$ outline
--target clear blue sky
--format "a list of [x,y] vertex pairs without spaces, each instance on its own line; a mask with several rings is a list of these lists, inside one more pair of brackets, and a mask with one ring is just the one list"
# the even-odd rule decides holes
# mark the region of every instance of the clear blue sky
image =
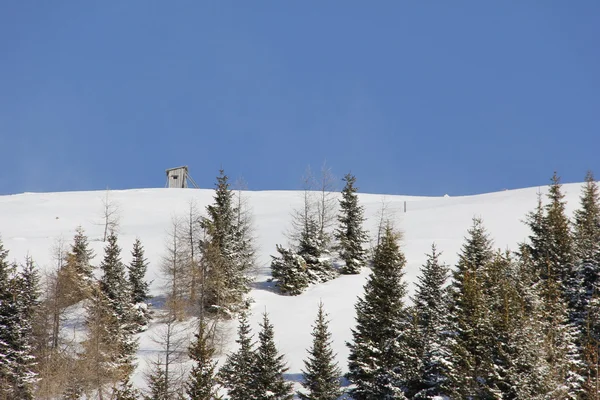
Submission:
[[296,189],[307,164],[318,168],[325,159],[339,177],[350,170],[356,175],[361,191],[429,195],[459,195],[546,184],[555,169],[566,182],[581,181],[587,169],[593,169],[600,178],[600,1],[236,1],[3,1],[0,9],[0,195],[17,192],[163,187],[165,168],[187,164],[197,183],[210,188],[221,165],[231,177],[243,176],[251,189]]

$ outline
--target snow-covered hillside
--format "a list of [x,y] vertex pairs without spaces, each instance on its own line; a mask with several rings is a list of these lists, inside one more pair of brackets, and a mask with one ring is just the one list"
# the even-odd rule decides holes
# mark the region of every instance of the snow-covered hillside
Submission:
[[[345,370],[347,353],[345,342],[350,339],[350,329],[354,321],[354,302],[360,293],[368,270],[357,276],[343,276],[327,283],[311,287],[301,296],[285,297],[272,292],[268,284],[270,255],[275,253],[275,245],[288,243],[283,233],[289,226],[292,210],[302,204],[302,193],[290,191],[244,192],[253,211],[261,270],[251,294],[254,299],[252,324],[256,329],[261,312],[266,310],[275,326],[275,334],[281,351],[285,353],[290,369],[288,379],[300,380],[303,357],[311,339],[311,325],[315,317],[319,300],[323,301],[332,321],[331,327],[340,366]],[[388,209],[393,213],[396,227],[404,232],[403,247],[407,260],[406,278],[409,282],[413,281],[433,242],[443,251],[442,259],[451,265],[455,263],[463,238],[474,216],[482,217],[498,248],[515,248],[515,244],[527,238],[528,230],[521,220],[536,206],[538,190],[545,194],[546,187],[506,191],[473,196],[447,197],[386,196],[361,193],[360,200],[366,209],[367,227],[373,232],[377,225],[377,215],[383,201],[388,202]],[[80,225],[84,228],[96,253],[95,264],[99,262],[103,253],[102,201],[107,194],[102,191],[97,192],[29,193],[0,197],[0,234],[11,259],[21,262],[28,253],[42,269],[52,267],[52,247],[60,237],[70,244],[76,227]],[[136,237],[142,239],[150,265],[148,279],[152,281],[152,294],[161,295],[162,287],[159,266],[172,216],[184,215],[192,201],[201,209],[212,202],[213,190],[179,189],[145,189],[109,192],[111,200],[119,206],[121,218],[119,241],[124,261],[129,262],[129,252]],[[136,382],[140,382],[146,359],[150,359],[156,346],[148,337],[158,327],[154,326],[141,339],[139,368],[136,374]],[[569,215],[578,205],[580,184],[564,185]],[[235,340],[231,329],[230,345]]]

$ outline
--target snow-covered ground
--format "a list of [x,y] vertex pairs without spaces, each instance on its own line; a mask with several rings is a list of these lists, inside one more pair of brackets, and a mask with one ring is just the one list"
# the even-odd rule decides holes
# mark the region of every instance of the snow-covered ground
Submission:
[[[251,295],[254,299],[252,323],[257,330],[262,311],[267,311],[275,327],[276,339],[289,364],[288,379],[298,381],[301,376],[302,361],[311,340],[311,325],[316,314],[318,302],[322,300],[331,320],[331,328],[340,366],[345,370],[348,351],[344,343],[350,339],[350,329],[354,322],[354,303],[362,289],[368,270],[357,276],[343,276],[329,282],[312,287],[298,297],[285,297],[272,292],[268,283],[270,255],[275,253],[275,245],[288,243],[283,233],[289,226],[292,210],[302,203],[302,193],[293,191],[244,191],[253,212],[261,268]],[[527,237],[528,229],[522,222],[526,214],[536,206],[538,190],[546,194],[546,187],[505,191],[472,196],[450,197],[426,197],[361,194],[359,199],[366,210],[367,228],[375,231],[382,202],[386,202],[397,227],[404,233],[403,248],[407,259],[406,280],[413,282],[432,243],[436,243],[446,264],[454,265],[465,234],[474,216],[482,217],[498,248],[514,250],[516,244]],[[0,197],[0,234],[11,259],[21,262],[29,253],[41,268],[53,268],[52,248],[60,237],[70,245],[76,227],[80,224],[84,228],[96,253],[95,266],[99,263],[103,254],[102,200],[107,196],[105,191],[92,192],[28,193]],[[136,237],[142,239],[150,265],[148,277],[154,296],[163,293],[159,266],[172,216],[185,215],[191,201],[201,209],[212,202],[213,191],[208,189],[141,189],[109,192],[110,198],[120,209],[119,241],[124,262],[129,262],[131,248]],[[150,338],[162,327],[153,324],[148,332],[142,334],[140,339],[139,364],[135,381],[141,385],[146,361],[155,359],[157,346]],[[569,214],[579,206],[580,184],[563,185]],[[228,343],[233,348],[236,330],[231,325]]]

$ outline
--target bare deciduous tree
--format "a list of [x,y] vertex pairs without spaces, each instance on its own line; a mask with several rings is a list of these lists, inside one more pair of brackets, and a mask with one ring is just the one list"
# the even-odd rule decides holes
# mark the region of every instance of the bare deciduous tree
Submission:
[[120,221],[120,208],[118,204],[110,197],[110,191],[107,187],[105,194],[105,196],[102,200],[102,223],[104,227],[103,242],[106,242],[107,237],[110,232],[118,232]]
[[188,289],[188,278],[186,275],[186,261],[184,244],[182,243],[181,234],[183,223],[179,217],[173,216],[171,222],[171,226],[167,234],[165,254],[162,260],[161,269],[165,282],[167,293],[167,301],[168,307],[172,309],[178,318],[183,319],[185,314],[186,302],[186,296]]
[[319,228],[319,234],[324,249],[329,249],[331,241],[331,230],[336,221],[336,217],[338,205],[337,198],[337,187],[335,178],[330,167],[323,163],[320,176],[312,179],[315,181],[314,187],[318,189],[318,197],[316,204],[317,213]]
[[146,379],[149,384],[159,376],[162,381],[160,387],[156,389],[162,395],[161,399],[173,399],[180,398],[179,395],[183,393],[183,384],[187,371],[184,364],[187,359],[187,349],[190,342],[191,330],[190,324],[181,322],[175,312],[171,309],[166,309],[158,319],[162,325],[150,339],[159,345],[161,349],[156,360],[152,362],[150,371],[146,371]]

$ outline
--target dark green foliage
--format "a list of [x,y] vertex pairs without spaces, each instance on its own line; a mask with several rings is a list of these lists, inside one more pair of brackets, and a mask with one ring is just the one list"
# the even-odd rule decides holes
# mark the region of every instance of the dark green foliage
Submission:
[[246,313],[242,312],[239,317],[238,336],[236,342],[239,346],[237,352],[230,354],[225,363],[219,372],[219,378],[223,386],[227,388],[229,396],[231,400],[239,400],[254,399],[254,373],[253,369],[256,362],[256,355],[254,351],[251,332]]
[[58,287],[60,288],[61,300],[65,307],[74,304],[88,297],[94,282],[94,275],[91,261],[94,256],[93,250],[89,249],[88,239],[81,227],[77,227],[76,231],[70,251],[65,255],[65,265],[58,270]]
[[306,389],[307,393],[299,392],[298,395],[302,400],[336,400],[342,393],[340,386],[341,371],[335,361],[335,355],[331,347],[332,341],[328,326],[329,322],[323,309],[323,304],[320,303],[316,320],[312,331],[313,341],[312,347],[308,351],[308,357],[304,362],[304,368],[303,372],[304,378],[302,385]]
[[352,397],[357,400],[404,398],[403,389],[397,383],[409,380],[409,374],[417,371],[408,366],[415,361],[410,348],[399,348],[410,335],[404,299],[406,292],[406,284],[402,281],[405,260],[398,243],[398,235],[388,226],[380,243],[376,249],[371,273],[364,288],[364,296],[356,303],[356,326],[352,331],[353,341],[347,345],[350,349],[348,378],[357,386],[351,390]]
[[416,289],[413,301],[413,311],[418,325],[418,337],[417,342],[421,368],[411,390],[415,392],[415,399],[430,399],[436,396],[449,395],[448,386],[448,378],[451,373],[452,367],[449,351],[449,339],[448,292],[445,286],[449,277],[450,268],[439,260],[440,254],[434,244],[432,250],[421,269],[421,273],[415,285]]
[[461,251],[457,267],[453,274],[452,291],[452,328],[454,332],[454,342],[452,346],[454,370],[452,386],[455,391],[454,396],[458,398],[486,398],[491,395],[484,381],[491,374],[490,355],[490,329],[487,319],[487,313],[485,300],[486,282],[486,270],[493,257],[492,244],[480,218],[474,218],[473,225],[468,231],[468,235]]
[[238,218],[239,210],[234,204],[234,194],[230,187],[227,176],[222,169],[217,179],[213,204],[207,207],[207,216],[202,219],[201,224],[207,235],[206,239],[201,242],[200,247],[203,257],[202,262],[207,265],[207,289],[204,294],[204,307],[209,311],[223,313],[228,316],[244,308],[246,304],[244,298],[250,289],[251,273],[254,267],[254,250],[247,220]]
[[346,274],[357,274],[365,264],[365,252],[363,245],[367,240],[367,233],[363,230],[364,214],[363,207],[359,205],[358,201],[357,190],[355,186],[356,178],[351,174],[347,174],[343,179],[346,183],[342,191],[342,199],[340,199],[340,212],[338,218],[339,225],[335,232],[335,237],[338,242],[339,253],[346,266],[341,271]]
[[265,312],[261,326],[261,330],[259,333],[259,340],[256,355],[255,363],[252,369],[253,377],[253,386],[252,391],[255,395],[254,400],[290,400],[294,398],[293,385],[285,380],[283,376],[287,369],[283,360],[284,356],[279,354],[275,344],[273,326],[270,322]]
[[282,294],[297,295],[303,292],[308,286],[311,281],[309,276],[307,264],[304,258],[290,250],[277,245],[277,250],[281,256],[278,257],[272,256],[271,269],[272,276],[275,281],[277,286]]
[[93,250],[89,249],[88,239],[82,227],[77,227],[70,253],[73,255],[74,265],[76,271],[80,277],[90,283],[94,280],[93,267],[90,263],[94,256]]
[[151,372],[147,377],[147,382],[149,395],[144,396],[145,400],[170,400],[167,378],[164,370],[158,361]]
[[117,243],[117,237],[115,233],[111,232],[107,239],[104,258],[100,265],[102,273],[99,283],[100,288],[112,305],[117,315],[122,319],[126,316],[131,300],[125,272],[125,267],[120,258],[120,254],[121,250]]
[[111,301],[101,289],[96,285],[92,290],[89,302],[87,304],[85,325],[87,332],[86,338],[82,343],[83,350],[81,357],[84,371],[90,375],[86,377],[86,386],[96,390],[105,390],[107,386],[121,379],[122,374],[119,370],[121,362],[120,352],[121,342],[119,317],[113,312]]
[[138,346],[134,333],[138,331],[138,326],[134,319],[133,306],[131,302],[130,289],[126,278],[125,267],[120,258],[120,249],[117,243],[117,235],[112,231],[107,238],[107,243],[103,260],[100,265],[103,274],[99,282],[99,288],[106,299],[109,308],[106,312],[111,312],[113,317],[109,318],[110,323],[107,327],[112,341],[118,344],[117,354],[113,354],[113,361],[117,363],[124,377],[128,377],[133,369],[133,363]]
[[[32,264],[29,260],[26,269],[25,276],[17,274],[15,265],[11,264],[7,261],[8,253],[0,240],[0,399],[21,399],[26,400],[33,399],[33,386],[36,376],[33,370],[32,342],[31,321],[37,302],[36,294],[37,290]],[[29,289],[33,290],[32,294],[23,292]]]
[[131,301],[133,306],[132,313],[132,317],[133,321],[138,327],[137,331],[142,331],[146,329],[151,316],[147,302],[150,296],[148,283],[145,279],[148,264],[144,254],[144,249],[139,239],[135,240],[132,252],[132,260],[128,268],[128,279]]
[[112,398],[115,400],[136,400],[140,399],[141,394],[139,390],[135,388],[131,382],[127,381],[122,383],[118,387],[113,390]]
[[198,333],[195,334],[195,339],[189,350],[189,357],[194,363],[190,372],[188,380],[186,384],[186,392],[190,399],[195,400],[207,400],[218,399],[217,392],[218,392],[217,381],[215,376],[216,368],[216,362],[214,359],[215,350],[210,343],[209,333],[204,322],[200,322]]
[[575,294],[575,306],[576,318],[581,325],[588,319],[586,315],[589,303],[596,289],[600,284],[600,195],[597,183],[594,180],[593,173],[589,172],[586,176],[586,183],[581,196],[581,202],[580,209],[575,212],[574,237],[575,253],[577,261],[576,273],[578,285],[574,286],[578,289]]
[[131,294],[131,299],[134,304],[147,302],[146,301],[150,298],[148,282],[145,280],[148,264],[147,260],[144,255],[144,248],[139,239],[136,239],[133,246],[132,255],[132,260],[128,269],[128,278]]

